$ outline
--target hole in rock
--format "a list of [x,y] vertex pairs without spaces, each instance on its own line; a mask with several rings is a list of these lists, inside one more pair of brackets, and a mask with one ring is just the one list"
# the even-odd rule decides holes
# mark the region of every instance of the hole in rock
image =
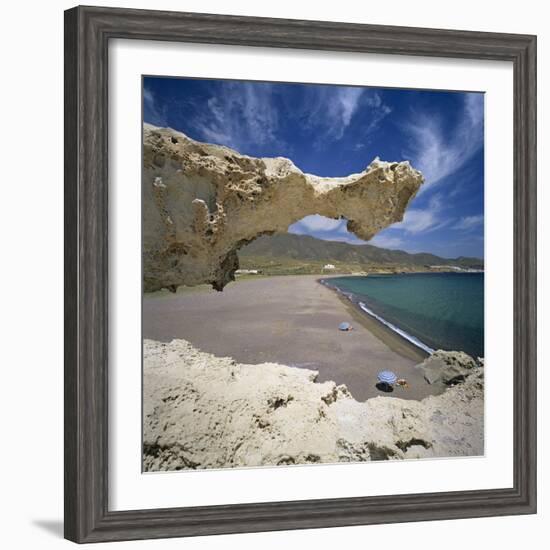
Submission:
[[251,276],[295,275],[316,274],[323,275],[360,273],[376,265],[377,259],[372,257],[372,247],[364,247],[365,242],[347,230],[347,222],[346,218],[333,219],[316,214],[305,217],[290,225],[287,232],[261,236],[238,250],[239,268],[236,277]]

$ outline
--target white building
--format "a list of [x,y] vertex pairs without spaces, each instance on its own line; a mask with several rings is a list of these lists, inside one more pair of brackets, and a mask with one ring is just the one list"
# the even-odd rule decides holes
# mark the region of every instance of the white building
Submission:
[[235,271],[236,276],[237,275],[247,275],[260,274],[261,272],[260,270],[254,269],[239,269]]
[[323,269],[328,270],[333,270],[335,269],[335,265],[331,264],[328,264],[324,265]]

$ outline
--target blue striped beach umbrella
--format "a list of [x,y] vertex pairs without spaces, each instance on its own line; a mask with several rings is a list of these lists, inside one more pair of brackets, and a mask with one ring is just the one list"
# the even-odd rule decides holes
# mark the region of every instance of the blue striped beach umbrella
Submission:
[[351,327],[350,323],[346,322],[341,322],[339,326],[339,330],[344,331],[350,330]]
[[380,371],[377,376],[378,380],[383,383],[389,384],[393,384],[397,381],[397,377],[395,373],[391,371]]

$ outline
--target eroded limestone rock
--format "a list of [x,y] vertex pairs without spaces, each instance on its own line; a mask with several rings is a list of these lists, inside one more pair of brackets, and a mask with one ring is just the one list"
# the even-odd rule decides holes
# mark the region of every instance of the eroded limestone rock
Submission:
[[290,160],[283,158],[251,158],[225,147],[197,142],[178,132],[145,124],[143,146],[143,249],[144,291],[153,291],[164,287],[175,291],[178,286],[208,283],[220,291],[231,280],[238,265],[237,250],[260,235],[286,231],[289,225],[308,215],[317,214],[335,219],[346,218],[348,230],[367,241],[383,228],[402,219],[405,209],[423,181],[422,175],[407,162],[385,162],[375,159],[363,172],[340,178],[324,178],[302,173]]
[[453,351],[449,352],[441,350],[437,350],[422,363],[417,366],[423,373],[425,380],[430,384],[438,384],[448,386],[464,381],[467,376],[471,373],[471,369],[477,368],[478,363],[464,352],[457,352]]
[[[144,340],[144,469],[149,471],[225,467],[344,462],[432,457],[472,456],[483,454],[483,367],[464,354],[455,354],[451,360],[467,364],[468,374],[463,381],[447,389],[444,393],[417,401],[388,397],[377,397],[362,403],[355,400],[345,386],[330,382],[316,383],[316,371],[270,363],[255,365],[238,364],[230,358],[221,358],[199,351],[183,339],[164,343]],[[438,352],[441,359],[447,352]]]

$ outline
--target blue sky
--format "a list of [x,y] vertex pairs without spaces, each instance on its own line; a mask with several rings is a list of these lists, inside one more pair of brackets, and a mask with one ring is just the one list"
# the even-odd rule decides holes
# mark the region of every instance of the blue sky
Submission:
[[[159,126],[171,127],[196,140],[226,145],[244,154],[259,157],[285,156],[291,159],[302,171],[322,176],[343,176],[364,170],[376,156],[387,161],[409,160],[413,166],[423,172],[426,182],[408,208],[404,220],[378,233],[369,243],[378,246],[416,252],[429,252],[445,257],[484,256],[483,214],[484,210],[484,144],[483,93],[448,92],[320,85],[144,77],[144,121]],[[318,216],[310,216],[290,226],[289,232],[357,244],[364,243],[346,230],[346,220],[332,220]]]

